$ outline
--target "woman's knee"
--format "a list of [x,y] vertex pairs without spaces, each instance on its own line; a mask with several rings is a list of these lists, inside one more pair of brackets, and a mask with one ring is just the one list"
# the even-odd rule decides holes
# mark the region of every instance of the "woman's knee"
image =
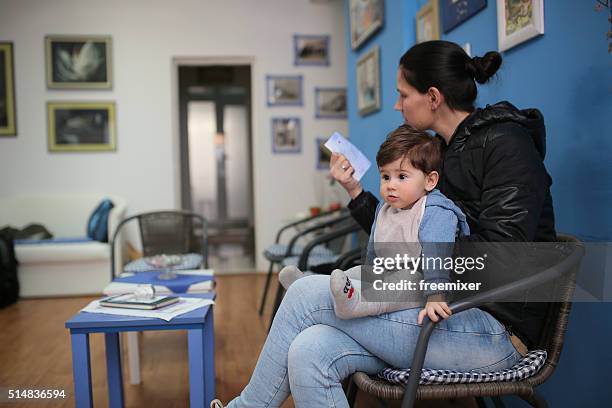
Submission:
[[317,306],[330,304],[329,275],[310,275],[295,281],[289,288],[282,302],[289,304],[306,302],[310,305],[315,305]]
[[328,387],[330,382],[340,382],[344,377],[344,373],[340,373],[337,369],[335,362],[338,358],[336,345],[332,344],[335,340],[333,335],[330,335],[330,331],[335,329],[325,325],[314,325],[301,332],[293,341],[290,346],[288,354],[288,370],[290,383],[294,385],[313,387]]

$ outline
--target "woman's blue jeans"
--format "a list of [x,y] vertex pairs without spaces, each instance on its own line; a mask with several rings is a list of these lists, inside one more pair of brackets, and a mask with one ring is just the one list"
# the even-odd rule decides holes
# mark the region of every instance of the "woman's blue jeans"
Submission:
[[[329,275],[313,275],[298,280],[291,285],[277,313],[249,383],[239,396],[228,404],[231,408],[278,407],[292,394],[296,407],[349,407],[340,381],[357,371],[373,374],[388,366],[410,367],[420,328],[416,321],[420,309],[412,309],[375,316],[348,320],[336,318],[329,286]],[[471,309],[452,316],[438,324],[430,339],[424,367],[435,369],[473,370],[484,372],[504,369],[513,365],[521,357],[514,348],[503,325],[487,313],[478,309]]]

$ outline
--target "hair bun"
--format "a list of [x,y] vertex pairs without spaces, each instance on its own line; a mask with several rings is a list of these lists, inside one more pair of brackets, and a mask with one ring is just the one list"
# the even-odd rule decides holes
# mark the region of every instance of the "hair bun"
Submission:
[[471,58],[466,65],[467,69],[478,83],[483,84],[487,82],[497,71],[501,65],[502,61],[502,56],[497,52],[491,51],[486,53],[483,57],[475,57]]

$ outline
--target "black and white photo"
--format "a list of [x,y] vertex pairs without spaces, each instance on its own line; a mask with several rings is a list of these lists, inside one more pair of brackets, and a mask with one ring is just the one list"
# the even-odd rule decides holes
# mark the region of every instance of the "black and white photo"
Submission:
[[346,88],[342,88],[338,87],[334,88],[325,88],[315,88],[315,118],[347,118],[347,111]]
[[102,151],[116,151],[115,113],[115,102],[48,102],[48,134],[49,152]]
[[51,89],[108,89],[112,87],[112,39],[107,36],[46,36],[47,86]]
[[329,65],[329,51],[330,35],[312,35],[294,34],[294,65]]
[[285,118],[273,118],[271,126],[272,140],[272,151],[275,153],[299,153],[301,150],[301,126],[300,119],[296,117],[287,117]]
[[301,75],[268,75],[266,79],[267,95],[267,106],[300,106],[303,104],[302,91],[302,84],[303,80]]
[[16,125],[14,73],[13,54],[13,44],[10,42],[0,42],[0,136],[16,136]]

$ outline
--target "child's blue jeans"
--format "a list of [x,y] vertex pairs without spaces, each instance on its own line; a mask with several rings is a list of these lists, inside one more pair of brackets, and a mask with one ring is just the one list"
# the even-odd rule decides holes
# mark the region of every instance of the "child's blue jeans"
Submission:
[[[409,367],[420,329],[416,321],[420,309],[412,309],[375,316],[348,320],[343,320],[335,316],[328,275],[313,275],[298,280],[291,285],[277,313],[249,384],[228,406],[234,408],[279,407],[291,393],[296,407],[349,407],[340,382],[357,370],[372,374],[388,366]],[[487,313],[478,309],[471,309],[452,316],[438,324],[430,339],[424,367],[435,369],[475,370],[483,372],[500,370],[511,367],[520,357],[510,341],[509,334],[499,322]]]

